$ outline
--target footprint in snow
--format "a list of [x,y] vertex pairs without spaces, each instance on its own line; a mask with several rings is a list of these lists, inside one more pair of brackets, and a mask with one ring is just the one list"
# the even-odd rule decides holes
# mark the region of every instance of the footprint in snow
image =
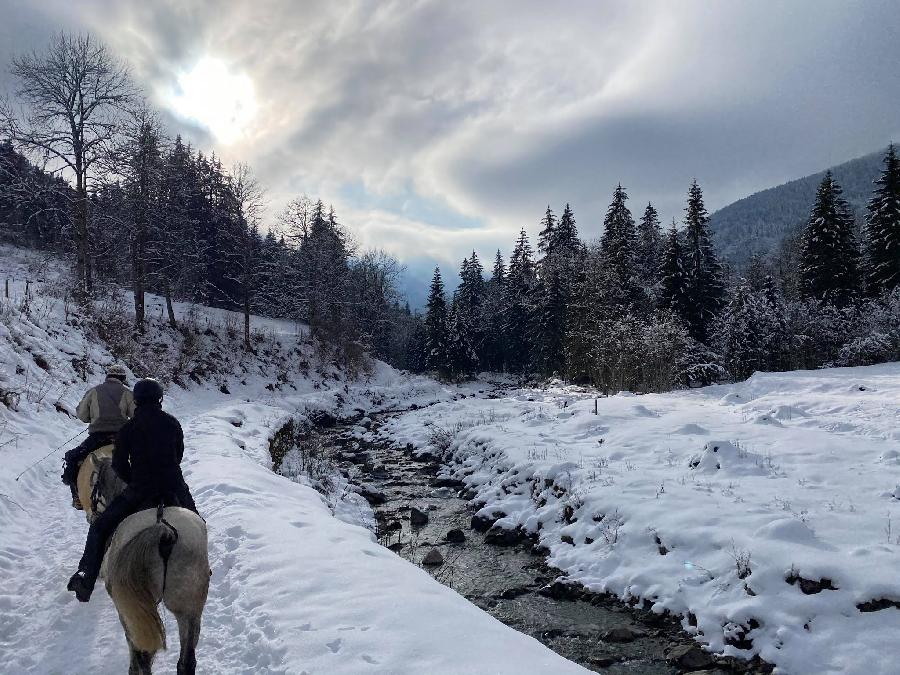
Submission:
[[326,644],[330,651],[336,654],[340,651],[342,644],[342,638],[338,638],[333,641]]

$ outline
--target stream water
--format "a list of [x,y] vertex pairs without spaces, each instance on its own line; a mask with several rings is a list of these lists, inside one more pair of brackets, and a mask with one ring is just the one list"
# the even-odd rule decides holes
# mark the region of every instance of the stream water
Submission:
[[[424,461],[381,440],[361,442],[350,430],[350,426],[338,425],[331,428],[313,430],[319,444],[352,483],[361,487],[375,510],[379,541],[396,553],[428,570],[434,577],[509,626],[535,638],[563,656],[594,671],[611,674],[654,675],[706,670],[711,673],[761,672],[748,663],[731,659],[714,661],[684,634],[676,620],[628,606],[609,596],[552,592],[554,588],[570,588],[554,583],[561,574],[545,564],[541,556],[535,554],[529,541],[506,547],[487,543],[483,534],[471,528],[472,509],[460,493],[460,486],[435,478],[440,466],[434,462]],[[439,566],[422,563],[434,548],[444,560]],[[412,508],[427,515],[426,523],[411,524]],[[453,529],[457,531],[454,544],[446,537]],[[371,428],[376,430],[381,421],[377,417]]]

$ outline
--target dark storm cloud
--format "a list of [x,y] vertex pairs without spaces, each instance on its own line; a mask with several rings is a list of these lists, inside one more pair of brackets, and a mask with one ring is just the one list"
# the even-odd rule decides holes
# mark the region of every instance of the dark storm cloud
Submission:
[[[701,181],[711,207],[877,148],[899,133],[900,5],[894,2],[633,2],[629,3],[417,2],[145,2],[21,3],[0,1],[4,55],[34,46],[57,28],[93,30],[131,63],[134,73],[165,114],[173,131],[182,132],[205,150],[250,162],[269,189],[273,213],[294,193],[304,191],[332,202],[363,244],[381,245],[405,256],[450,262],[477,247],[487,258],[498,245],[507,250],[519,226],[534,228],[545,206],[572,203],[583,232],[595,235],[613,187],[620,181],[630,190],[634,212],[652,199],[666,217],[679,217],[684,193],[692,176]],[[258,108],[253,124],[242,137],[228,145],[177,116],[170,100],[180,76],[203,57],[216,57],[253,80]],[[460,214],[443,222],[426,222],[412,214]],[[352,185],[353,202],[341,203]],[[473,217],[484,225],[472,230]]]

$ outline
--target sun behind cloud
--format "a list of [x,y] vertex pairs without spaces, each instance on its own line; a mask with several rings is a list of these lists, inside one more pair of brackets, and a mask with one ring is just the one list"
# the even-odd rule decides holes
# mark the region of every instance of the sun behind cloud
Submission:
[[181,118],[195,122],[206,128],[218,141],[226,144],[234,142],[246,133],[255,117],[257,105],[253,81],[246,74],[233,72],[223,60],[212,57],[203,57],[189,70],[179,75],[177,85],[166,99],[171,110]]

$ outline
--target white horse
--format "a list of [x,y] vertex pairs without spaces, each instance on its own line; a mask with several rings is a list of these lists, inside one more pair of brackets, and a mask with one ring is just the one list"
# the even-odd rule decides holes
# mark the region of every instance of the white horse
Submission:
[[[209,564],[206,521],[192,511],[178,507],[167,507],[163,509],[146,509],[129,516],[120,524],[111,538],[101,567],[101,576],[118,612],[130,651],[129,675],[151,675],[153,659],[157,651],[166,648],[165,629],[157,607],[160,602],[177,618],[180,641],[180,654],[177,666],[177,675],[194,675],[196,668],[196,647],[199,639],[202,613],[206,602],[211,572]],[[109,465],[110,459],[101,459],[97,464],[101,504],[108,504],[124,486]]]

